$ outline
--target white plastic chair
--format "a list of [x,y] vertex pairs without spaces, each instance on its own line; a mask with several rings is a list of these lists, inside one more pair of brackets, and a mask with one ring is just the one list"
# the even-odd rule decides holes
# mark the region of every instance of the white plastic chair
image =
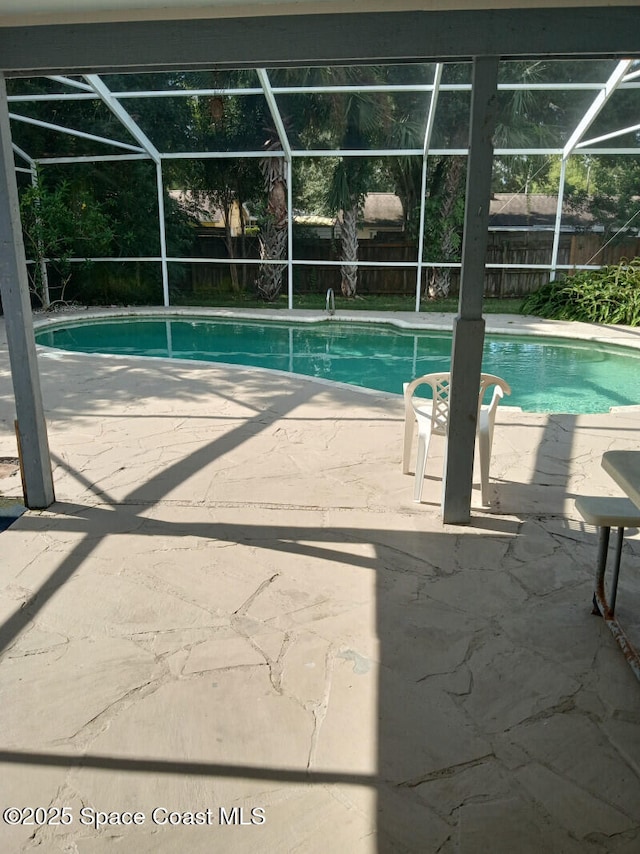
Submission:
[[[405,420],[403,456],[403,473],[409,473],[414,427],[416,421],[418,426],[418,445],[415,471],[414,500],[418,503],[421,499],[430,439],[433,434],[446,436],[448,431],[450,372],[428,374],[404,384]],[[488,490],[489,472],[496,410],[503,396],[511,394],[511,388],[502,378],[488,374],[481,374],[478,402],[477,432],[479,445],[482,505],[489,505]],[[432,400],[415,396],[416,389],[423,384],[429,385],[432,390]],[[483,405],[484,394],[491,386],[495,386],[489,405]]]

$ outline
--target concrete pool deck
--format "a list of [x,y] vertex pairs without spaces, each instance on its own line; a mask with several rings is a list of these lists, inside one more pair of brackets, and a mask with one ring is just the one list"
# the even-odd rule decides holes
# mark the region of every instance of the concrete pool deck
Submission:
[[[590,614],[597,537],[572,506],[577,494],[620,494],[599,463],[604,450],[638,448],[640,410],[630,408],[604,415],[540,415],[499,407],[491,470],[492,510],[480,508],[477,476],[471,526],[443,526],[438,514],[443,446],[434,441],[421,505],[412,503],[412,478],[400,474],[403,408],[399,397],[256,370],[190,363],[48,353],[39,358],[58,502],[45,512],[27,512],[0,535],[0,802],[3,808],[45,807],[56,826],[0,825],[0,850],[62,852],[305,852],[491,854],[635,854],[640,848],[640,687],[602,620]],[[619,607],[620,620],[640,641],[640,537],[632,531],[623,554]],[[3,331],[0,346],[0,458],[15,458],[13,398]],[[639,339],[640,331],[586,327],[595,337]],[[20,496],[19,474],[0,476],[0,496]],[[539,320],[487,317],[489,327],[526,323],[528,333]],[[96,831],[97,812],[110,813],[110,823]]]

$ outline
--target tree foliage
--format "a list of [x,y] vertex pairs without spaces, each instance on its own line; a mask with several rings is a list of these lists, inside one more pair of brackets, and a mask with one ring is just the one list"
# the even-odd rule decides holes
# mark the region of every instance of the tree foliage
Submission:
[[[171,174],[172,182],[176,188],[190,190],[193,194],[194,205],[190,212],[195,219],[213,208],[219,208],[224,225],[224,240],[228,256],[233,261],[236,256],[236,245],[232,232],[234,212],[243,212],[246,204],[253,205],[259,196],[260,171],[255,159],[222,157],[176,161]],[[248,102],[237,96],[207,95],[190,99],[190,143],[196,151],[242,151],[251,133],[255,132],[255,125],[263,120],[254,98]],[[238,293],[246,287],[247,266],[243,266],[240,273],[237,264],[230,263],[232,291]],[[246,224],[243,216],[239,216],[241,235],[239,243],[241,257],[246,256],[245,228]],[[239,71],[232,83],[239,87],[246,75]]]
[[[344,295],[357,294],[358,227],[366,193],[383,190],[397,193],[402,202],[407,237],[419,239],[423,157],[398,155],[381,159],[348,155],[349,150],[423,148],[429,92],[356,92],[356,86],[431,82],[434,65],[410,64],[400,66],[340,67],[270,70],[272,85],[332,85],[332,92],[277,95],[277,101],[292,147],[342,149],[345,156],[294,160],[293,200],[299,211],[337,216],[341,223],[341,284]],[[287,189],[282,157],[257,159],[222,157],[162,160],[165,186],[193,191],[197,204],[190,212],[165,195],[167,249],[172,256],[190,255],[194,238],[193,219],[207,199],[222,211],[233,290],[243,290],[256,269],[255,286],[264,299],[274,299],[280,292],[287,246]],[[258,94],[221,94],[227,86],[239,90],[258,85],[255,71],[204,71],[104,76],[113,92],[139,89],[220,90],[220,94],[191,94],[180,97],[145,97],[122,100],[135,122],[161,152],[218,152],[282,150],[266,100]],[[63,200],[82,199],[86,210],[108,218],[103,249],[112,256],[157,256],[160,251],[156,166],[152,161],[46,166],[46,188],[60,187]],[[640,158],[574,154],[567,163],[565,197],[567,206],[586,213],[605,226],[606,239],[639,223]],[[594,91],[574,92],[536,88],[500,91],[495,144],[503,147],[560,148],[594,96]],[[427,159],[424,261],[459,262],[463,230],[466,157],[438,152]],[[459,86],[470,82],[470,63],[447,63],[442,81],[454,87],[440,91],[431,149],[464,148],[468,145],[470,94]],[[21,113],[129,143],[137,142],[99,99],[21,103]],[[493,188],[496,192],[557,194],[560,165],[559,155],[519,154],[495,160]],[[499,63],[502,82],[542,84],[606,79],[614,64],[610,61],[571,62],[525,61]],[[104,144],[14,122],[16,145],[37,156],[69,156],[113,152]],[[247,255],[243,236],[232,239],[230,225],[233,208],[245,205],[259,215],[261,251],[266,263],[260,268],[232,263]],[[589,133],[627,124],[634,92],[616,93]],[[60,89],[60,84],[45,78],[8,81],[9,92],[46,94]],[[450,292],[450,267],[432,267],[427,284],[427,295],[437,299]],[[60,241],[69,227],[59,210]],[[40,205],[41,217],[49,216],[46,200]],[[28,250],[35,259],[33,239]]]
[[[28,266],[30,290],[42,307],[49,310],[56,302],[64,301],[66,288],[71,277],[73,266],[72,258],[87,258],[107,254],[113,237],[109,218],[101,206],[90,193],[82,190],[74,190],[69,183],[63,182],[50,190],[42,181],[37,181],[21,195],[21,212],[26,253],[33,263]],[[48,269],[52,268],[57,274],[57,298],[52,300]]]
[[570,201],[574,208],[581,209],[590,214],[594,221],[604,226],[605,239],[623,238],[630,227],[637,232],[640,222],[640,157],[627,156],[623,157],[599,156],[588,159],[588,182],[586,187],[574,186],[570,187]]

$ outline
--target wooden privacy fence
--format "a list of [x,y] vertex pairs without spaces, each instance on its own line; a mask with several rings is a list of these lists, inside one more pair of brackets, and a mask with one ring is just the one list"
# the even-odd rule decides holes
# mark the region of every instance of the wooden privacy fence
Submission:
[[594,264],[602,266],[618,263],[622,258],[630,259],[640,256],[640,237],[629,237],[620,242],[613,242],[606,244],[601,235],[585,233],[572,235],[571,245],[568,263],[572,265],[587,264]]
[[[499,298],[524,297],[549,281],[549,270],[530,270],[517,265],[550,265],[552,256],[553,232],[532,230],[527,232],[490,232],[487,259],[487,264],[514,265],[512,269],[488,268],[485,278],[485,296]],[[325,239],[300,241],[294,239],[294,256],[296,260],[315,263],[294,265],[294,290],[299,293],[325,293],[330,286],[337,292],[340,287],[340,270],[338,266],[323,266],[322,261],[339,261],[339,245]],[[622,258],[640,256],[640,238],[632,238],[604,246],[603,235],[565,233],[560,236],[558,265],[594,264],[599,265],[616,263]],[[395,295],[415,295],[417,267],[360,267],[358,277],[358,291],[362,294]],[[230,264],[189,264],[191,274],[186,277],[185,287],[191,287],[195,295],[205,296],[229,290],[231,285]],[[417,251],[414,243],[361,241],[359,248],[359,261],[375,263],[415,263]],[[199,240],[199,250],[203,256],[222,259],[228,258],[223,239]],[[252,288],[259,268],[255,265],[247,266],[244,272],[238,263],[238,277],[244,288]],[[244,242],[246,257],[255,259],[259,257],[257,240],[252,238]],[[459,269],[453,269],[451,275],[451,294],[457,294],[459,287]],[[423,267],[421,289],[424,294],[430,272],[430,267]],[[235,238],[235,249],[239,261],[242,251],[241,241]]]

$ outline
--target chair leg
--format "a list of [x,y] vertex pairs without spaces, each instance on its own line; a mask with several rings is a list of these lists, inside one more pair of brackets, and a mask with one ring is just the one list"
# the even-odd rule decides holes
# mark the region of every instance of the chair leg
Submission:
[[478,434],[479,456],[481,479],[481,499],[483,505],[490,505],[489,494],[489,476],[491,453],[491,439],[488,427],[486,428],[481,427]]
[[423,432],[419,430],[418,435],[418,442],[416,464],[415,471],[414,494],[414,502],[421,502],[422,492],[426,468],[426,463],[431,436],[431,432]]
[[413,417],[413,412],[411,416],[405,415],[404,441],[403,448],[402,473],[407,475],[410,471],[410,461],[414,430],[415,428],[415,420]]

